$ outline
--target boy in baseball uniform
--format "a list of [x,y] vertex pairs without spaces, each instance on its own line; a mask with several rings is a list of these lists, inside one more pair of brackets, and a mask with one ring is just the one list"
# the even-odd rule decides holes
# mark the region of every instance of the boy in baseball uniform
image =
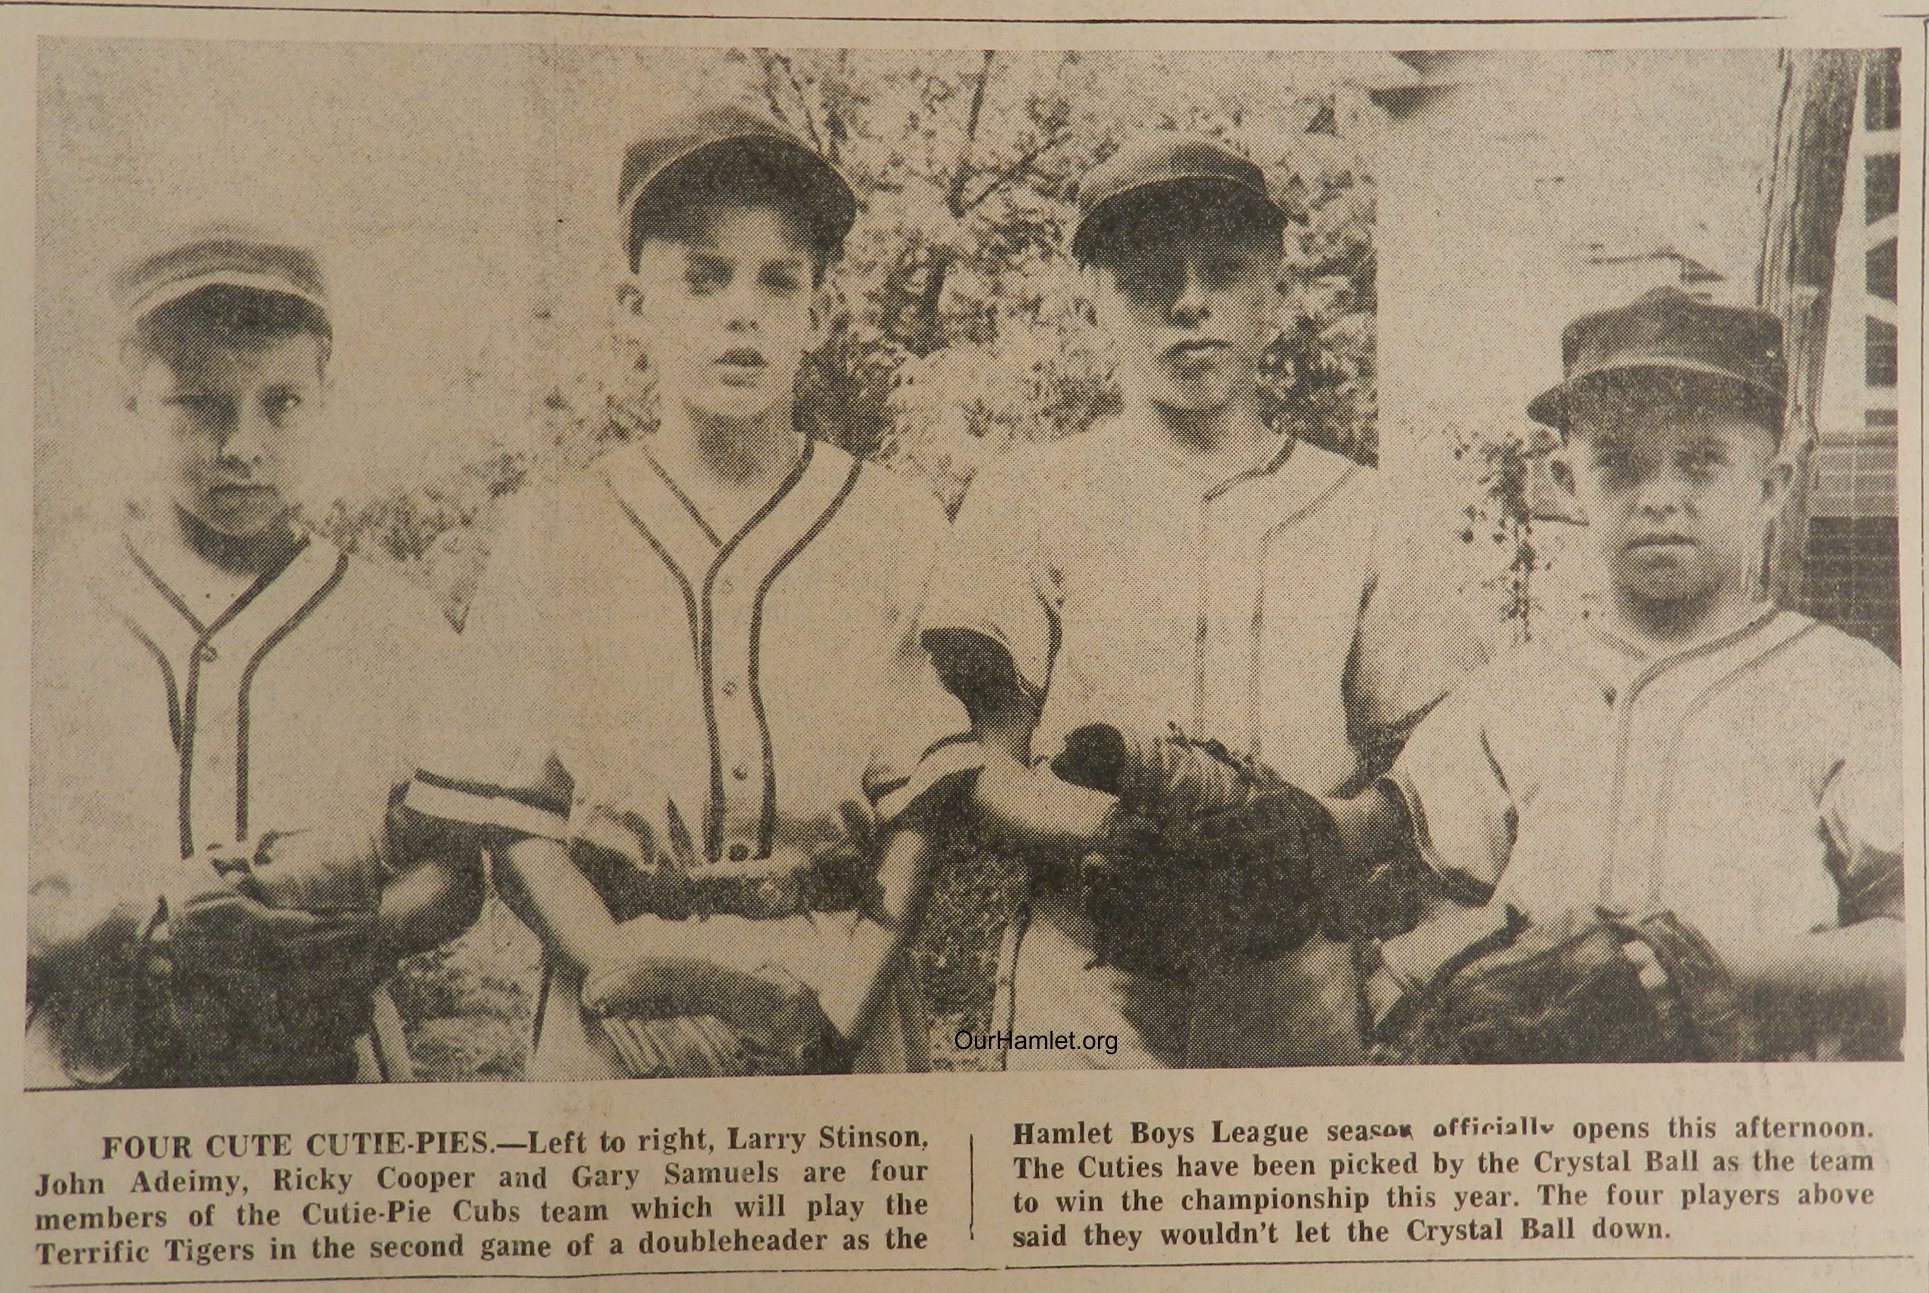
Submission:
[[479,853],[397,806],[415,763],[425,681],[442,668],[455,635],[422,595],[336,549],[301,525],[294,507],[309,460],[325,448],[331,322],[321,270],[310,251],[237,229],[206,230],[134,262],[117,279],[129,430],[154,457],[153,488],[39,570],[34,656],[28,1047],[31,1085],[198,1085],[344,1081],[356,1076],[407,1077],[398,1019],[378,987],[398,958],[452,937],[475,919],[484,889]]
[[[1548,927],[1605,914],[1638,918],[1661,911],[1699,932],[1732,979],[1762,1057],[1896,1055],[1904,1000],[1901,672],[1876,648],[1766,600],[1759,575],[1766,528],[1785,494],[1792,468],[1779,451],[1787,379],[1779,320],[1764,312],[1710,304],[1663,288],[1622,307],[1577,319],[1563,334],[1564,382],[1533,400],[1528,412],[1565,435],[1556,474],[1577,499],[1608,576],[1601,613],[1498,658],[1425,719],[1380,787],[1336,809],[1353,840],[1407,838],[1434,879],[1466,897],[1385,946],[1369,985],[1370,1013],[1380,1017],[1446,961],[1515,918]],[[1653,965],[1642,980],[1665,991]]]
[[1011,1051],[1007,1065],[1136,1067],[1344,1062],[1357,1052],[1346,946],[1316,940],[1278,963],[1251,963],[1198,979],[1163,978],[1096,963],[1094,933],[1071,867],[1048,859],[1097,836],[1110,799],[1057,781],[1039,764],[1088,722],[1159,732],[1174,724],[1330,795],[1357,782],[1368,746],[1396,736],[1478,657],[1479,648],[1382,531],[1376,474],[1268,425],[1261,403],[1260,362],[1278,307],[1285,211],[1271,199],[1261,168],[1217,141],[1162,133],[1128,144],[1084,182],[1071,250],[1117,356],[1125,408],[1082,436],[1011,451],[973,482],[930,598],[923,637],[942,675],[970,710],[980,742],[938,750],[934,761],[983,762],[974,797],[986,818],[1036,849],[1032,894],[1006,949],[999,1030],[1119,1035],[1117,1050]]
[[[627,273],[619,292],[621,315],[654,372],[661,424],[580,475],[516,498],[465,629],[475,715],[411,789],[412,806],[491,830],[499,885],[545,942],[544,988],[528,1074],[545,1079],[716,1075],[837,1069],[900,1070],[923,1066],[922,1014],[900,970],[899,944],[917,902],[924,847],[915,831],[887,829],[890,818],[929,788],[909,775],[923,749],[966,723],[914,641],[915,616],[945,522],[937,500],[795,427],[791,389],[801,363],[823,336],[825,274],[856,214],[851,188],[829,163],[775,122],[724,107],[663,124],[630,147],[621,174],[619,207]],[[793,1023],[812,1020],[822,1036],[777,1036]]]

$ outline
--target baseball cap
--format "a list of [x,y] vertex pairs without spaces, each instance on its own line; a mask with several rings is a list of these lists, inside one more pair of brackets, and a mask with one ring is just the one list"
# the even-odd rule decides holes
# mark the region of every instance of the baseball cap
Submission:
[[171,237],[128,262],[112,281],[112,291],[125,320],[138,321],[164,306],[210,287],[231,287],[277,294],[308,303],[325,323],[329,315],[328,295],[320,263],[314,252],[245,226],[212,224]]
[[1527,412],[1535,420],[1566,432],[1573,393],[1592,381],[1609,374],[1695,374],[1766,399],[1779,414],[1785,404],[1788,379],[1781,320],[1765,310],[1713,304],[1674,287],[1660,287],[1619,308],[1584,315],[1567,326],[1562,333],[1563,381],[1530,401]]
[[637,207],[648,197],[703,169],[749,180],[773,180],[815,230],[824,247],[836,248],[856,220],[857,198],[845,178],[808,143],[774,120],[737,105],[721,105],[666,119],[635,140],[626,151],[618,190],[621,237],[633,258]]
[[1262,168],[1221,142],[1206,137],[1164,133],[1145,136],[1126,144],[1080,182],[1077,195],[1079,221],[1071,241],[1071,254],[1080,262],[1089,262],[1096,246],[1133,209],[1148,200],[1190,188],[1199,199],[1231,206],[1282,229],[1292,215],[1272,197]]

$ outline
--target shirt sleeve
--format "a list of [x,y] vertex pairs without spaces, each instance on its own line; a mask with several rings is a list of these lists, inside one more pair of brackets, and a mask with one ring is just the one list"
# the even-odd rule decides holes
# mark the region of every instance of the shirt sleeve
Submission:
[[27,910],[28,987],[31,1000],[55,984],[108,982],[107,972],[156,922],[162,910],[160,896],[180,883],[200,861],[181,862],[175,843],[171,796],[165,810],[156,796],[141,794],[139,772],[157,772],[172,786],[174,772],[135,766],[169,749],[164,735],[153,744],[132,739],[135,733],[172,720],[162,720],[163,678],[151,658],[142,659],[129,626],[73,573],[60,571],[70,595],[63,599],[35,603],[29,768],[31,813]]
[[567,839],[571,784],[558,758],[554,727],[557,676],[567,671],[567,609],[556,604],[560,582],[552,577],[553,558],[537,528],[542,513],[532,506],[512,507],[498,531],[490,561],[474,596],[459,644],[447,654],[448,668],[434,689],[433,713],[425,720],[422,760],[405,798],[407,806],[428,816],[528,835]]
[[1414,527],[1382,515],[1376,518],[1371,561],[1346,686],[1349,732],[1356,745],[1366,748],[1392,734],[1396,739],[1487,657],[1487,648],[1460,596],[1450,541],[1419,534]]
[[1819,810],[1828,849],[1827,859],[1839,891],[1838,920],[1843,927],[1874,917],[1904,918],[1902,738],[1902,693],[1900,673],[1887,658],[1871,659],[1867,668],[1843,671],[1856,684],[1853,695],[1839,699],[1835,712],[1842,724],[1842,734],[1820,795]]
[[1498,882],[1512,852],[1518,812],[1490,746],[1478,699],[1483,689],[1475,683],[1443,701],[1419,723],[1381,784],[1398,795],[1409,813],[1415,845],[1423,861],[1444,879],[1468,881],[1490,891]]
[[982,766],[982,756],[971,732],[971,723],[962,703],[945,688],[919,636],[923,605],[933,569],[951,536],[941,508],[934,501],[915,498],[909,501],[898,546],[902,579],[896,600],[896,642],[881,686],[888,697],[873,759],[865,775],[865,791],[880,819],[890,821],[947,778]]
[[1043,541],[1040,463],[1035,450],[1019,448],[984,470],[971,486],[934,571],[922,623],[926,639],[941,651],[944,631],[970,631],[997,644],[1007,654],[1021,682],[1036,701],[1042,698],[1058,640],[1059,593],[1057,572],[1050,565]]

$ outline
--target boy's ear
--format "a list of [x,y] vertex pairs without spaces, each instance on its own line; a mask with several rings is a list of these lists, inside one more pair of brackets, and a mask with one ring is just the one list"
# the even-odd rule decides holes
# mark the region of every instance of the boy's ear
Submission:
[[634,314],[639,310],[643,302],[643,293],[634,280],[626,280],[618,285],[616,292],[619,310],[626,313]]
[[116,348],[118,391],[121,406],[130,414],[138,411],[140,390],[148,360],[148,351],[131,337],[122,340]]
[[820,282],[813,290],[809,311],[809,320],[813,339],[822,337],[833,314],[834,298],[827,284]]
[[1114,289],[1109,272],[1092,262],[1085,262],[1078,267],[1079,281],[1082,291],[1081,305],[1088,321],[1098,325],[1105,315],[1105,303]]
[[1763,479],[1762,492],[1762,501],[1765,509],[1771,512],[1779,511],[1782,503],[1786,498],[1795,476],[1796,465],[1786,454],[1778,453],[1770,463]]
[[1546,461],[1549,476],[1565,495],[1574,502],[1575,514],[1585,521],[1585,510],[1579,502],[1573,465],[1566,449],[1562,448],[1553,452]]

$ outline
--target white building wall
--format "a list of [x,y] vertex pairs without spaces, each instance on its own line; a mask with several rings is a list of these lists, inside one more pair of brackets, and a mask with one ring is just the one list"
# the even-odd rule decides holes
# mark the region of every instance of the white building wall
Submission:
[[[1429,69],[1430,79],[1451,83],[1402,116],[1398,100],[1384,133],[1378,210],[1380,429],[1383,468],[1419,504],[1431,503],[1445,527],[1476,488],[1452,457],[1457,432],[1496,437],[1533,433],[1524,404],[1560,376],[1559,337],[1563,325],[1584,311],[1620,304],[1660,282],[1681,282],[1684,266],[1713,269],[1720,281],[1687,284],[1719,300],[1753,303],[1781,81],[1775,51],[1635,51],[1550,54],[1473,54]],[[1568,527],[1543,523],[1534,542],[1555,560],[1537,595],[1562,613],[1570,612],[1591,575]],[[1468,598],[1493,603],[1499,594],[1485,588],[1501,548],[1483,535],[1468,546]],[[1440,488],[1443,472],[1463,476],[1453,490]]]

